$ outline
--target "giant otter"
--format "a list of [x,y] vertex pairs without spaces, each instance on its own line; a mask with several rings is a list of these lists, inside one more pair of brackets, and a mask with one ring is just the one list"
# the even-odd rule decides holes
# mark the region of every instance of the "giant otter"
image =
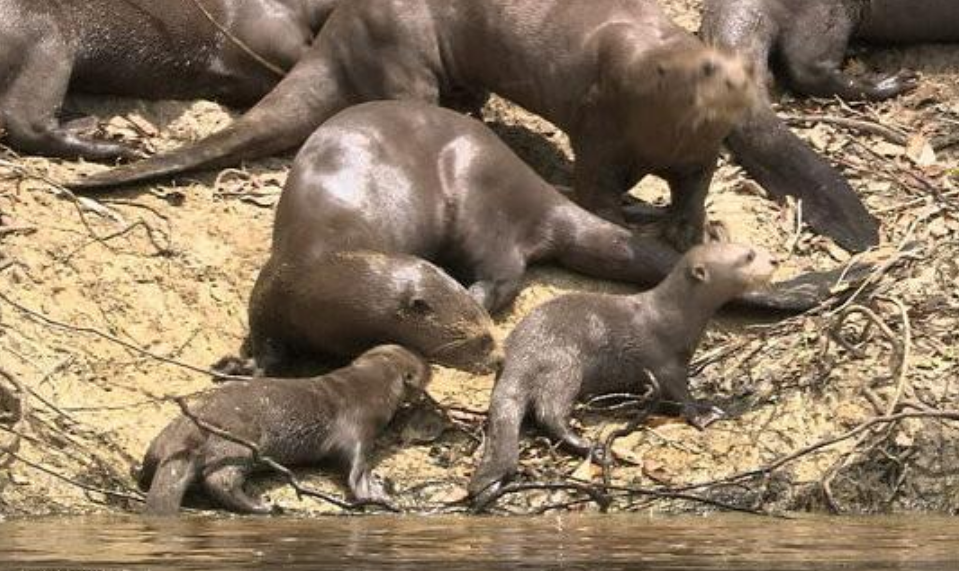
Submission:
[[[376,438],[389,422],[409,390],[423,391],[430,378],[430,369],[420,357],[399,346],[379,346],[362,354],[349,366],[320,377],[292,379],[259,379],[231,383],[215,390],[189,412],[200,421],[258,446],[260,454],[288,467],[314,464],[325,459],[340,460],[348,469],[348,484],[356,500],[384,502],[385,492],[370,471],[368,456]],[[243,489],[246,478],[255,469],[253,453],[249,448],[207,431],[184,414],[171,422],[151,444],[146,454],[140,477],[140,488],[148,489],[146,512],[155,515],[176,514],[188,488],[197,482],[222,508],[241,513],[268,514],[275,510],[261,500],[252,498]]]
[[[849,42],[855,40],[886,43],[959,41],[959,4],[953,0],[706,0],[702,32],[707,43],[742,53],[757,69],[762,84],[771,61],[781,61],[790,86],[802,93],[824,97],[839,96],[850,99],[881,100],[914,88],[916,77],[912,72],[856,77],[844,74],[841,68]],[[835,238],[840,245],[857,251],[876,242],[877,226],[842,175],[789,130],[768,105],[769,95],[764,86],[761,90],[763,100],[733,132],[727,142],[735,157],[758,182],[776,196],[791,195],[803,200],[803,213],[812,228]]]
[[[303,55],[338,0],[0,0],[0,131],[5,132],[11,146],[27,152],[64,157],[107,159],[137,156],[132,147],[112,141],[86,139],[58,123],[57,113],[68,90],[155,99],[213,98],[232,105],[250,106],[272,89],[281,78],[269,65],[287,71]],[[271,64],[265,65],[245,49]]]
[[576,400],[584,396],[617,393],[641,393],[653,374],[663,400],[680,405],[685,419],[703,429],[722,411],[692,400],[688,389],[687,368],[710,318],[724,303],[767,282],[774,268],[767,253],[748,246],[724,243],[699,246],[689,251],[657,288],[632,296],[576,294],[559,297],[539,307],[518,324],[506,341],[506,362],[493,390],[487,428],[488,432],[482,460],[469,485],[470,493],[481,506],[502,482],[516,471],[518,460],[518,442],[522,421],[530,415],[547,433],[575,453],[589,455],[595,447],[570,428],[569,417]]
[[581,205],[613,221],[622,222],[620,196],[647,174],[661,175],[670,183],[673,201],[670,216],[663,226],[672,242],[683,248],[703,238],[704,202],[722,141],[753,100],[753,77],[737,58],[710,48],[668,19],[655,1],[606,0],[357,0],[335,10],[311,50],[269,96],[228,128],[196,144],[76,182],[72,188],[92,189],[151,179],[196,169],[220,167],[298,147],[318,126],[341,109],[367,100],[412,99],[435,103],[464,90],[495,92],[555,123],[569,135],[576,156],[574,190]]
[[[373,344],[391,342],[409,346],[432,360],[458,368],[489,370],[496,362],[487,311],[497,312],[513,300],[529,263],[552,262],[594,277],[651,286],[661,281],[681,255],[659,239],[639,236],[582,209],[540,178],[484,125],[463,115],[424,103],[386,101],[357,105],[336,115],[317,130],[296,157],[277,209],[271,255],[258,278],[250,300],[250,337],[245,348],[264,372],[275,375],[301,356],[324,354],[349,358]],[[735,300],[741,304],[761,308],[805,310],[824,300],[835,282],[833,273],[806,275],[764,292],[754,292]],[[467,290],[433,263],[443,266],[469,286]]]

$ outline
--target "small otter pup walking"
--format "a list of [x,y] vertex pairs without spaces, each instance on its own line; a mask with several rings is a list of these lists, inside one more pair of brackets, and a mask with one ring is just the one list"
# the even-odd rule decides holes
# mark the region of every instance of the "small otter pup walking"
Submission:
[[518,442],[522,421],[530,412],[538,425],[572,451],[585,456],[595,447],[572,429],[568,420],[574,404],[580,397],[625,392],[640,392],[650,381],[646,371],[653,374],[660,387],[662,400],[681,405],[685,419],[702,429],[722,413],[714,407],[692,401],[688,388],[687,368],[710,318],[728,300],[766,284],[774,269],[768,254],[748,246],[731,244],[711,244],[690,249],[665,280],[652,290],[631,296],[577,294],[562,296],[537,308],[517,326],[506,341],[506,362],[494,388],[489,416],[487,441],[482,461],[469,484],[469,492],[479,503],[517,470]]
[[[201,421],[258,445],[262,455],[288,466],[311,465],[322,459],[338,459],[348,466],[348,484],[356,500],[385,501],[385,492],[370,472],[368,454],[376,438],[392,418],[408,389],[423,390],[430,379],[430,369],[420,357],[399,346],[385,345],[366,351],[349,366],[319,377],[296,379],[260,379],[229,384],[216,391],[192,411]],[[170,423],[151,444],[146,454],[140,478],[141,489],[149,488],[145,511],[156,516],[176,513],[188,488],[196,482],[225,509],[241,513],[268,514],[274,510],[261,500],[252,498],[243,490],[245,480],[255,467],[251,449],[203,430],[190,418],[182,416]]]

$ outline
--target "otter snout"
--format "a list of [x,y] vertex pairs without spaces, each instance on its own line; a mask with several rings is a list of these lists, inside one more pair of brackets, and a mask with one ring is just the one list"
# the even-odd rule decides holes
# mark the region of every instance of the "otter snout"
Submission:
[[472,372],[479,374],[489,374],[498,373],[502,367],[505,360],[505,353],[501,345],[494,340],[491,335],[485,335],[480,342],[480,347],[485,356],[478,361]]
[[710,49],[703,54],[697,71],[700,78],[700,104],[724,113],[731,119],[735,119],[743,112],[754,104],[757,98],[755,66],[737,55]]
[[748,265],[744,270],[748,278],[748,289],[753,290],[765,288],[770,282],[774,273],[778,266],[779,262],[768,252],[762,248],[750,247],[746,257],[748,261]]
[[442,347],[432,355],[432,359],[445,366],[451,367],[471,373],[483,375],[497,372],[501,367],[504,360],[504,352],[500,344],[495,341],[490,332],[486,332]]

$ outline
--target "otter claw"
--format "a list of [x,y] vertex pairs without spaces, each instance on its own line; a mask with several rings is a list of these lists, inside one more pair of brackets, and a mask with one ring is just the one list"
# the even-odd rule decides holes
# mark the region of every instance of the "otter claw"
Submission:
[[590,448],[589,457],[592,462],[600,466],[605,466],[612,460],[612,456],[606,448],[606,447],[600,444],[595,444]]
[[684,415],[688,423],[701,431],[706,429],[711,424],[726,417],[726,412],[718,407],[711,405],[688,405],[684,413]]

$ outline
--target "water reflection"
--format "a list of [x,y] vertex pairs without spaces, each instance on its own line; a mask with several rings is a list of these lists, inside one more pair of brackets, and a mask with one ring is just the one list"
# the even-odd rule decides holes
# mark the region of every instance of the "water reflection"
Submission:
[[952,519],[923,517],[851,519],[822,518],[787,521],[740,517],[650,519],[636,516],[548,518],[412,518],[394,517],[295,519],[217,519],[187,518],[167,520],[90,518],[8,522],[0,524],[0,569],[302,569],[359,570],[388,568],[403,570],[587,569],[752,570],[959,570],[959,523]]

